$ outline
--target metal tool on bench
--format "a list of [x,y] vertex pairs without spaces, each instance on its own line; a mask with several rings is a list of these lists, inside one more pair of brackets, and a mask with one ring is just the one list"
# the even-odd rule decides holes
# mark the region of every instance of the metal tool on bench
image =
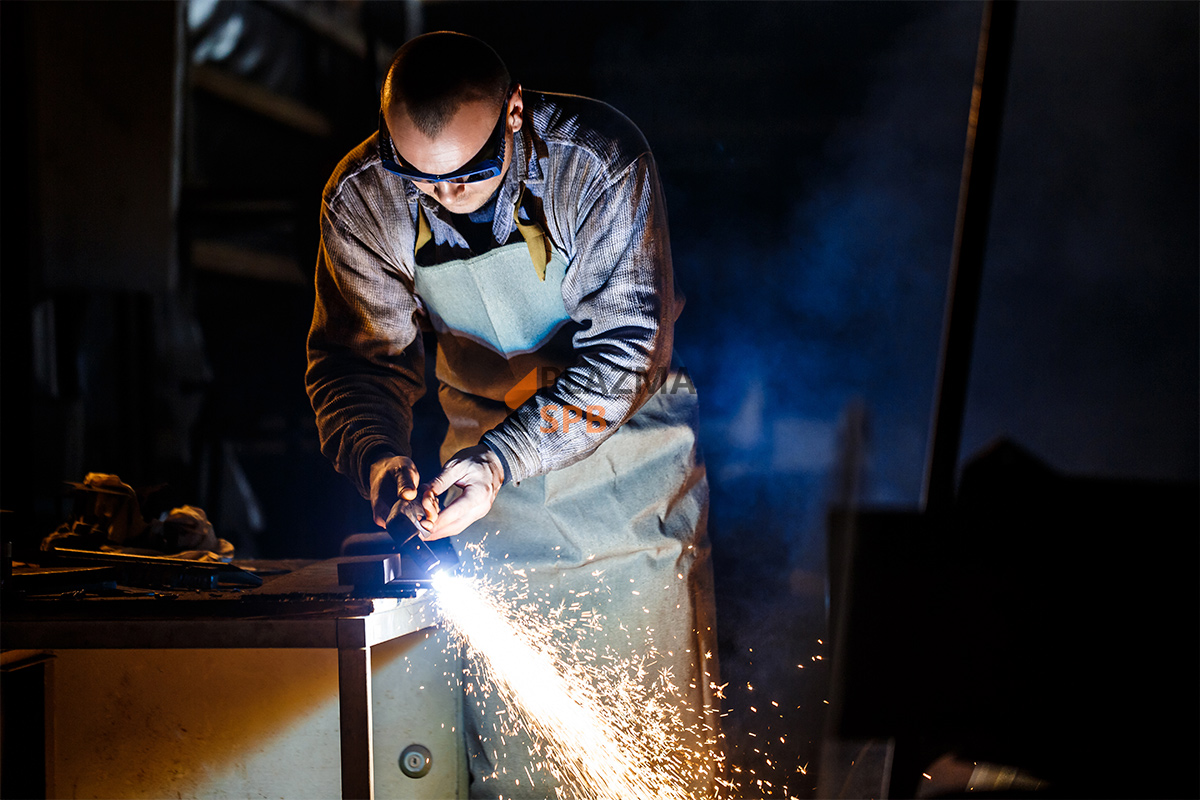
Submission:
[[214,590],[223,585],[260,586],[263,582],[260,577],[230,563],[201,561],[163,556],[137,555],[115,552],[82,550],[70,548],[54,548],[41,553],[45,566],[111,566],[114,579],[121,585],[150,588],[185,588]]

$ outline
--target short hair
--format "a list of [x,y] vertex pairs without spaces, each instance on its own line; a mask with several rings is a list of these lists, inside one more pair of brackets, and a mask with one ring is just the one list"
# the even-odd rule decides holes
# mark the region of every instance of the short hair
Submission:
[[382,107],[385,111],[398,107],[402,108],[418,129],[429,138],[437,137],[464,103],[481,100],[492,101],[499,106],[507,98],[511,80],[507,67],[496,52],[488,45],[475,37],[455,32],[441,31],[420,35],[410,40],[397,51],[385,76],[381,94]]

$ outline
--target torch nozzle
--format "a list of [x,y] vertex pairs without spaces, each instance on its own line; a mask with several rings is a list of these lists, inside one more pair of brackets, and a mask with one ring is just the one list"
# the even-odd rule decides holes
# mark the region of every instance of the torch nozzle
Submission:
[[397,514],[388,522],[387,531],[397,546],[397,551],[401,557],[401,567],[402,575],[409,572],[404,565],[409,562],[417,566],[417,571],[432,575],[438,568],[452,572],[460,565],[452,547],[438,548],[442,553],[437,553],[430,543],[421,538],[423,529],[420,525],[420,519],[414,516],[420,513],[416,503],[409,503],[402,514]]

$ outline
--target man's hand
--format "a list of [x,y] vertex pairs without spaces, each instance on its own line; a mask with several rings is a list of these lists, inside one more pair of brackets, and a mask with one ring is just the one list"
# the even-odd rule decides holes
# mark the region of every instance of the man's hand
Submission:
[[434,512],[432,529],[423,538],[430,540],[452,536],[461,532],[488,513],[504,480],[504,469],[502,463],[492,450],[481,444],[460,450],[445,464],[441,474],[425,489],[434,496],[442,494],[452,486],[458,486],[463,492],[439,513]]
[[370,500],[374,521],[383,528],[408,503],[417,500],[419,493],[425,519],[421,525],[427,529],[431,527],[438,514],[436,494],[430,491],[430,487],[419,487],[419,474],[414,462],[410,458],[402,456],[391,456],[377,461],[370,467]]

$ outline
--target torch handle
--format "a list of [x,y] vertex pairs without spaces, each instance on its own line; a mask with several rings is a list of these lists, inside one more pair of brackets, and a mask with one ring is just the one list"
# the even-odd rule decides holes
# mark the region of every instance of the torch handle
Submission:
[[387,531],[397,546],[397,551],[401,556],[401,570],[403,575],[405,560],[414,562],[422,571],[430,573],[441,564],[441,560],[421,537],[422,528],[419,523],[420,508],[414,503],[407,503],[401,514],[397,514],[388,522]]

